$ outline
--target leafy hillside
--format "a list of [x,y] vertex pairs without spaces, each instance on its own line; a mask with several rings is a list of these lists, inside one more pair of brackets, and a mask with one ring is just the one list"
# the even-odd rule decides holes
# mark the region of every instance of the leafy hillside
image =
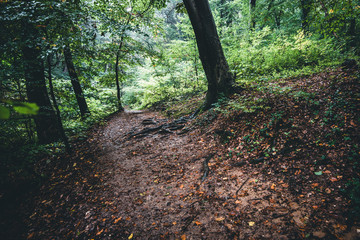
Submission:
[[172,121],[155,112],[128,112],[115,114],[90,132],[87,139],[76,143],[77,151],[71,155],[64,155],[40,161],[37,169],[49,178],[41,186],[41,196],[35,192],[27,196],[28,204],[20,204],[8,209],[3,216],[17,216],[1,220],[2,225],[8,224],[8,231],[1,232],[5,237],[14,236],[12,230],[21,219],[27,227],[16,233],[29,239],[44,239],[62,236],[69,238],[129,239],[134,238],[166,239],[170,238],[245,239],[251,237],[255,239],[340,239],[357,239],[359,226],[359,132],[360,80],[355,64],[314,74],[294,78],[280,79],[243,86],[244,90],[228,99],[224,99],[214,108],[192,119],[184,116],[183,111],[193,112],[197,107],[198,99],[175,105],[168,111],[179,120]]

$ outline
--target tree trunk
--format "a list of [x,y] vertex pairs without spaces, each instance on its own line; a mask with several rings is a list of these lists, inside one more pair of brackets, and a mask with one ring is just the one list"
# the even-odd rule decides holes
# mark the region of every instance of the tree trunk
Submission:
[[204,109],[208,109],[218,100],[219,94],[223,93],[224,95],[228,95],[234,91],[234,83],[232,75],[229,70],[228,64],[225,58],[221,44],[210,8],[208,0],[183,0],[193,27],[196,39],[200,57],[208,82],[208,89],[204,106]]
[[256,0],[249,0],[249,16],[250,14],[249,28],[251,31],[255,30],[256,23],[255,20],[254,13],[256,5]]
[[124,111],[121,100],[121,91],[119,77],[119,65],[120,55],[124,41],[124,37],[126,29],[133,15],[129,14],[126,22],[122,30],[120,40],[119,47],[116,53],[115,73],[115,78],[117,90],[117,97],[118,107],[118,111]]
[[301,19],[302,29],[304,32],[308,32],[309,30],[309,15],[311,8],[311,0],[301,0]]
[[64,53],[65,61],[71,81],[72,85],[80,111],[82,118],[86,117],[85,116],[90,114],[87,104],[77,75],[73,62],[70,48],[67,44],[64,49]]
[[46,87],[44,70],[44,66],[43,62],[41,58],[41,50],[35,47],[36,46],[30,47],[27,46],[23,48],[24,65],[26,85],[28,100],[30,102],[36,103],[40,107],[38,114],[34,118],[39,143],[45,144],[57,141],[61,138],[61,134],[57,126],[56,121],[56,116],[51,104],[47,91]]
[[[194,68],[195,74],[196,84],[196,88],[199,88],[199,77],[197,63],[198,53],[196,45],[196,40],[194,39],[195,40],[194,47]],[[195,89],[195,83],[194,85],[194,91]]]
[[115,74],[116,85],[117,89],[117,95],[118,111],[124,111],[124,109],[121,102],[121,91],[119,77],[119,57],[122,44],[122,40],[118,50],[116,54]]
[[48,55],[47,57],[48,71],[48,77],[50,93],[53,103],[54,107],[56,111],[56,115],[58,127],[59,130],[63,141],[64,142],[66,151],[69,153],[71,152],[71,148],[67,137],[64,130],[61,118],[60,112],[55,96],[53,88],[52,77],[52,70],[51,59],[51,55]]

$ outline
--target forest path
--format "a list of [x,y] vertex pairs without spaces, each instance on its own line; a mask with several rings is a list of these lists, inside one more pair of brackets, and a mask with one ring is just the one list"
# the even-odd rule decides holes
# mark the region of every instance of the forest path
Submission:
[[[100,130],[96,141],[102,150],[100,164],[103,168],[101,172],[106,174],[103,182],[109,189],[101,193],[101,197],[107,208],[92,208],[85,212],[85,216],[98,216],[88,223],[84,233],[101,237],[101,239],[127,238],[146,239],[210,239],[223,239],[246,238],[253,236],[268,239],[295,238],[299,236],[299,227],[304,224],[301,219],[307,214],[306,205],[302,208],[292,200],[291,194],[273,191],[272,182],[265,178],[257,172],[230,166],[216,155],[217,141],[212,135],[202,134],[198,129],[182,135],[175,134],[161,133],[151,134],[142,138],[129,138],[129,132],[138,131],[145,127],[141,123],[146,119],[152,119],[158,122],[166,121],[154,112],[123,112],[109,120],[106,127]],[[208,178],[204,178],[204,161],[208,161],[210,172]],[[99,224],[99,219],[103,219],[107,224]],[[256,224],[263,222],[267,224]]]
[[[185,124],[188,132],[180,134],[182,130],[164,131],[150,131],[146,136],[133,134],[145,129],[170,122],[156,112],[142,111],[127,111],[114,114],[100,126],[94,129],[86,141],[81,141],[74,146],[75,152],[72,156],[62,157],[64,164],[52,168],[49,180],[42,188],[36,200],[36,208],[29,214],[27,239],[34,239],[271,239],[303,239],[309,237],[315,238],[335,239],[338,230],[343,232],[347,229],[338,214],[331,218],[325,216],[329,211],[319,211],[319,206],[326,203],[311,190],[305,195],[296,192],[305,186],[292,183],[288,179],[303,179],[298,167],[278,175],[276,172],[281,161],[271,166],[264,164],[253,165],[248,163],[236,165],[238,157],[227,150],[215,133],[225,129],[222,121],[204,122],[204,117],[189,121]],[[332,201],[342,201],[339,196]],[[155,125],[143,125],[153,121]],[[343,239],[357,239],[349,236]],[[305,184],[310,187],[315,184]]]

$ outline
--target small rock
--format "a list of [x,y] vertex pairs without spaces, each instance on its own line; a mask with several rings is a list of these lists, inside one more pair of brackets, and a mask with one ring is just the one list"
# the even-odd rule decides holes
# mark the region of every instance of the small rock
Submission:
[[305,225],[303,221],[300,219],[302,219],[302,215],[300,211],[297,211],[292,213],[294,222],[295,222],[297,226],[302,227],[306,226]]
[[299,208],[299,204],[296,203],[296,202],[292,202],[289,204],[291,208],[295,210]]
[[321,231],[315,231],[317,232],[313,232],[313,236],[320,238],[324,238],[326,235],[327,234]]

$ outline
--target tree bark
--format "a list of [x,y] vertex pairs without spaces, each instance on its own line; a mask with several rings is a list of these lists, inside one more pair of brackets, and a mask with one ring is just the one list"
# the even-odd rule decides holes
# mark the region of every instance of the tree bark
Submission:
[[255,20],[254,13],[256,5],[256,0],[249,0],[249,13],[250,15],[249,28],[251,31],[255,30],[256,23]]
[[74,66],[71,52],[70,48],[67,44],[64,49],[64,54],[66,66],[71,80],[72,85],[80,111],[82,119],[83,118],[90,114],[82,89]]
[[119,47],[119,48],[116,54],[115,74],[115,78],[117,90],[117,96],[118,110],[119,112],[124,111],[124,109],[122,105],[121,98],[121,90],[119,78],[119,64],[120,52],[122,45],[122,40]]
[[117,90],[117,97],[118,107],[118,111],[124,111],[121,100],[121,91],[119,77],[119,65],[120,55],[124,41],[124,35],[127,27],[133,15],[129,14],[126,22],[122,30],[120,40],[119,47],[116,53],[115,73],[115,78]]
[[48,77],[49,85],[50,95],[52,99],[54,107],[56,112],[56,116],[58,127],[59,130],[63,141],[64,142],[66,151],[69,153],[71,152],[71,148],[62,123],[60,112],[55,96],[52,80],[52,70],[51,59],[51,55],[48,55],[47,57],[48,71]]
[[228,64],[225,58],[221,44],[210,8],[208,0],[183,0],[185,6],[192,24],[196,39],[200,57],[208,82],[208,89],[204,106],[204,109],[209,109],[218,99],[220,94],[228,95],[232,93],[234,89],[234,82],[233,77],[229,70]]
[[35,103],[40,107],[38,114],[34,118],[39,143],[46,144],[57,141],[61,138],[61,134],[57,126],[56,116],[51,104],[47,91],[46,86],[44,70],[44,64],[41,58],[41,51],[38,47],[32,46],[25,46],[22,50],[23,54],[26,86],[28,101]]

